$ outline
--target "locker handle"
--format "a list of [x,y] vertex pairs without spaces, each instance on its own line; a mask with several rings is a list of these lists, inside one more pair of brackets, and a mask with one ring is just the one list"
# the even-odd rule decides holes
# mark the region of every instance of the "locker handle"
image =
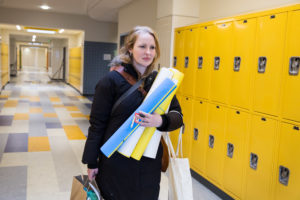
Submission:
[[230,159],[231,158],[233,157],[234,149],[234,145],[230,143],[228,143],[227,146],[227,155]]
[[185,130],[185,124],[183,122],[182,129],[182,134],[184,134]]
[[236,111],[237,114],[240,114],[240,111]]
[[177,63],[177,58],[178,57],[174,56],[173,61],[173,66],[176,67]]
[[202,69],[203,62],[203,58],[204,57],[200,56],[198,58],[198,69]]
[[189,57],[187,55],[185,58],[185,63],[184,67],[187,68],[188,68],[189,61]]
[[270,18],[273,19],[275,18],[275,15],[271,15]]
[[299,127],[297,126],[292,127],[294,128],[294,129],[299,131]]
[[289,73],[291,75],[298,75],[300,66],[300,57],[292,57],[290,58]]
[[255,170],[257,169],[258,159],[258,158],[257,154],[251,153],[250,156],[250,167]]
[[210,148],[214,148],[214,136],[213,135],[209,135],[209,146]]
[[279,169],[279,182],[284,185],[287,186],[288,184],[289,179],[290,171],[289,169],[283,166],[280,166]]
[[232,69],[236,72],[238,72],[240,69],[241,59],[242,58],[237,56],[235,57],[234,58],[234,69]]
[[198,140],[198,129],[196,128],[194,128],[194,140]]
[[221,57],[217,56],[214,58],[214,70],[219,70],[220,62],[220,58]]
[[261,119],[262,121],[266,121],[266,118],[262,117]]
[[262,56],[263,57],[259,57],[258,62],[258,72],[261,73],[265,73],[266,68],[267,58]]

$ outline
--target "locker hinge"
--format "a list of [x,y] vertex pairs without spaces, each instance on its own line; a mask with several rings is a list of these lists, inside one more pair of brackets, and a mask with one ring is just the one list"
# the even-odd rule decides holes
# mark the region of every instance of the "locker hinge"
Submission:
[[283,166],[280,166],[279,169],[279,182],[284,185],[287,186],[288,184],[289,179],[290,171],[289,169]]
[[291,75],[298,75],[299,71],[300,59],[300,57],[292,57],[290,58],[289,73]]
[[234,147],[234,145],[230,143],[228,143],[227,146],[227,156],[231,158],[233,157]]
[[213,135],[209,135],[209,147],[212,148],[214,147],[214,136]]
[[250,155],[250,167],[255,170],[257,169],[258,160],[258,156],[256,154],[252,153]]

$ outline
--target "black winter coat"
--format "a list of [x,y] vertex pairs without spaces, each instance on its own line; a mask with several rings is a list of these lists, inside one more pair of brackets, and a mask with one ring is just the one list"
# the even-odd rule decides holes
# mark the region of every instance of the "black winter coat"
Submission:
[[[162,145],[160,143],[156,159],[142,157],[140,161],[130,158],[125,157],[116,151],[110,158],[106,158],[100,151],[100,148],[137,108],[142,102],[144,97],[138,89],[128,97],[122,101],[115,111],[111,115],[111,110],[114,104],[124,92],[126,92],[131,86],[118,72],[112,71],[103,77],[97,84],[92,106],[90,117],[90,124],[89,131],[83,154],[82,163],[88,164],[88,168],[99,168],[99,172],[96,179],[102,194],[106,200],[157,200],[159,193],[159,187],[161,171]],[[179,128],[182,124],[182,117],[180,105],[175,95],[170,106],[169,113],[162,116],[163,122],[162,126],[157,129],[161,131],[170,131]],[[158,72],[154,72],[145,79],[144,89],[148,92]],[[128,64],[124,64],[125,71],[133,76],[137,78],[138,76],[132,65]]]

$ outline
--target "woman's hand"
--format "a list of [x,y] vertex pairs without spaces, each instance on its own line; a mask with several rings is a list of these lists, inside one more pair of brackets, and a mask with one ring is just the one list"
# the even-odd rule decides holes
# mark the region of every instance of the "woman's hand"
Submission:
[[136,120],[140,122],[138,122],[141,126],[148,127],[160,127],[162,124],[162,119],[161,115],[160,115],[156,113],[150,114],[140,111],[137,115],[136,113]]
[[89,169],[89,167],[87,171],[89,180],[92,181],[94,178],[95,180],[95,178],[98,173],[98,168],[93,169]]

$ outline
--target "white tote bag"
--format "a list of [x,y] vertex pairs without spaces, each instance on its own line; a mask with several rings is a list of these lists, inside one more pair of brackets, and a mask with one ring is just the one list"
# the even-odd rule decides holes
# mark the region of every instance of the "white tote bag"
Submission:
[[[182,128],[181,128],[178,139],[178,143],[176,155],[172,144],[172,143],[169,136],[169,133],[167,133],[166,138],[167,143],[170,157],[168,170],[169,184],[169,200],[193,200],[192,180],[190,170],[189,162],[188,158],[182,158],[183,157],[182,152]],[[179,152],[181,152],[181,157],[180,159],[178,155]]]

